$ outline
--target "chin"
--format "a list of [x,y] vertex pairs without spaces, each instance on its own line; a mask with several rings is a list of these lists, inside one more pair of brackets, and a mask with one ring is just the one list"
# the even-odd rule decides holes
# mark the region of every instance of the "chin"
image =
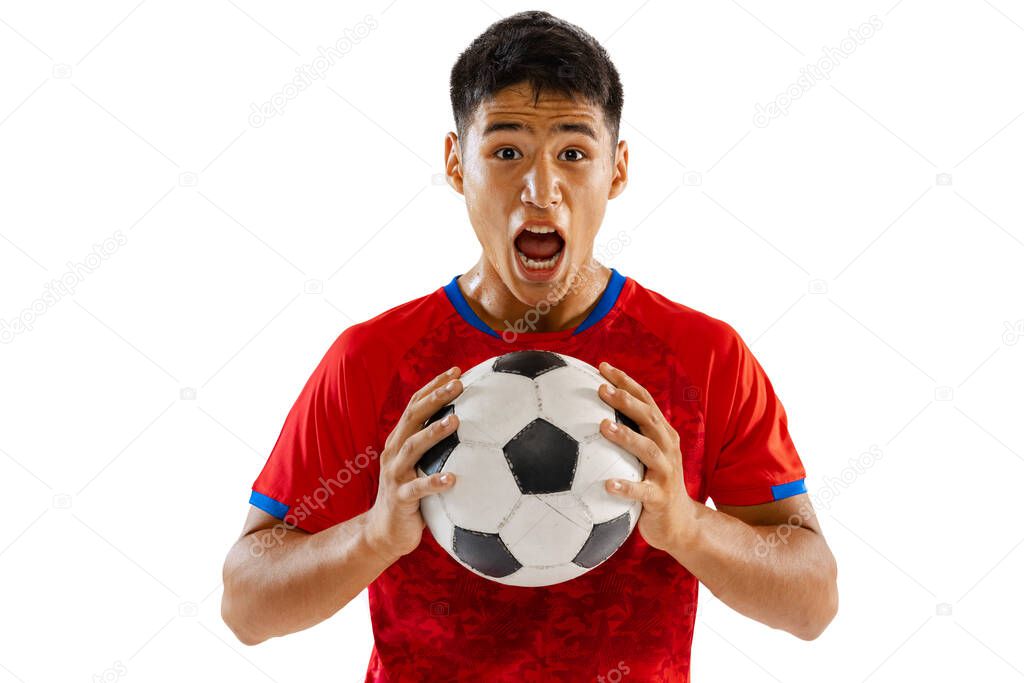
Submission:
[[540,281],[527,278],[523,276],[513,262],[510,282],[514,283],[515,286],[513,290],[517,299],[529,306],[536,306],[545,300],[550,306],[561,300],[568,292],[569,286],[572,282],[571,275],[573,271],[569,264],[563,264],[555,274]]

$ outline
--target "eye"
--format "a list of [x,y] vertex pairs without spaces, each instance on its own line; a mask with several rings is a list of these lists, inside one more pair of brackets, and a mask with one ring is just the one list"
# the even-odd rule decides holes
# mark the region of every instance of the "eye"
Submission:
[[579,156],[576,158],[566,160],[570,161],[579,161],[587,157],[580,149],[572,148],[565,151],[564,154],[574,153]]
[[518,158],[514,156],[510,157],[503,153],[507,152],[511,152],[514,154],[519,154],[518,150],[514,148],[510,147],[504,147],[497,150],[495,154],[499,156],[500,159],[505,160],[517,160],[521,158],[521,154]]

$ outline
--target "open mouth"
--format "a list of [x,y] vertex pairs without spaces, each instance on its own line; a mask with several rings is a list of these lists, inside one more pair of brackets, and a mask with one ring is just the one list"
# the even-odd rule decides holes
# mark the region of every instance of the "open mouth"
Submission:
[[554,269],[559,263],[565,244],[564,239],[554,227],[535,225],[531,225],[521,230],[514,240],[514,245],[517,257],[524,270],[538,274],[543,274]]

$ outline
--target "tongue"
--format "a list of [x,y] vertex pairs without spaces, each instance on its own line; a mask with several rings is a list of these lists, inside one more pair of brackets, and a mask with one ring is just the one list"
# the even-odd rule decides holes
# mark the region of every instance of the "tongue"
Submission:
[[563,241],[555,232],[540,234],[525,231],[515,240],[515,246],[530,259],[541,261],[549,259],[557,253],[563,246]]

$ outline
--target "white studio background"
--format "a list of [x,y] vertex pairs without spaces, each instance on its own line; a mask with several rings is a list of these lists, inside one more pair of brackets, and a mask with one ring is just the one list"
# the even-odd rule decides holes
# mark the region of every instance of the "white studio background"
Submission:
[[[354,3],[184,2],[0,3],[0,479],[6,518],[0,534],[0,681],[362,681],[372,641],[365,593],[324,625],[248,649],[219,620],[220,566],[246,515],[248,493],[300,388],[333,339],[352,323],[434,290],[471,265],[479,252],[460,196],[441,181],[444,134],[453,128],[446,79],[457,56],[490,22],[534,4],[518,2],[421,3],[405,0]],[[598,244],[628,231],[631,244],[607,262],[648,287],[733,325],[755,350],[787,408],[822,525],[840,564],[841,612],[821,639],[808,643],[743,618],[703,591],[692,655],[695,681],[1019,680],[1024,677],[1020,616],[1024,562],[1019,497],[1024,481],[1024,206],[1020,201],[1024,139],[1024,8],[1010,0],[898,1],[763,6],[754,2],[685,3],[651,0],[603,5],[561,2],[542,7],[585,28],[607,47],[623,78],[626,100],[621,136],[630,143],[630,187],[610,205]],[[349,41],[311,88],[282,97],[295,72],[346,37]],[[275,116],[251,117],[252,106],[276,100]],[[832,64],[827,78],[807,74],[823,60]],[[786,114],[757,108],[778,101]]]

